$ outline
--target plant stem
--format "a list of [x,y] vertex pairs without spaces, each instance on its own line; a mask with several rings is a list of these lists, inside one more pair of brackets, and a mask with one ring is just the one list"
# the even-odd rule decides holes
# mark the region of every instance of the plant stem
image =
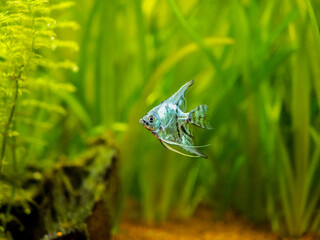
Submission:
[[15,113],[16,105],[18,98],[19,87],[19,83],[18,81],[20,80],[22,73],[22,71],[20,71],[19,76],[16,78],[15,83],[16,85],[15,90],[15,94],[13,103],[8,120],[7,124],[6,124],[4,133],[3,134],[3,139],[1,148],[0,165],[0,173],[1,175],[2,167],[2,163],[5,156],[6,147],[7,143],[7,139],[10,126],[13,120],[13,117]]

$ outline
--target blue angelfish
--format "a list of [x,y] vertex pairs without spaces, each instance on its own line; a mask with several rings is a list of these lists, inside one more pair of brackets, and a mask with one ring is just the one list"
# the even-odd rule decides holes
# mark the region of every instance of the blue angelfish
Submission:
[[[191,111],[186,113],[185,91],[194,83],[192,79],[184,85],[172,96],[155,107],[142,118],[140,119],[140,123],[154,135],[167,149],[186,156],[207,158],[207,156],[201,153],[197,148],[207,146],[209,145],[201,146],[195,146],[193,141],[194,137],[189,128],[189,123],[202,128],[211,129],[210,125],[207,118],[207,113],[208,105],[200,105]],[[192,155],[183,153],[170,146],[171,145],[175,145],[192,154]]]

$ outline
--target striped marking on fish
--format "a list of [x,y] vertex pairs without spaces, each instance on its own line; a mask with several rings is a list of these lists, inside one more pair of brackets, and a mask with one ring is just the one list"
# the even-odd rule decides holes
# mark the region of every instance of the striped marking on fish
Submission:
[[191,138],[194,138],[192,135],[188,133],[186,128],[182,125],[181,124],[181,129],[185,134]]
[[181,139],[181,137],[178,123],[178,118],[176,114],[176,126],[179,139]]

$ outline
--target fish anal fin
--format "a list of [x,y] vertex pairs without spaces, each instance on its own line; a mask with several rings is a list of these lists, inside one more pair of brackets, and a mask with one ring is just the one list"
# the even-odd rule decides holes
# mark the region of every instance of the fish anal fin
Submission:
[[168,144],[159,139],[163,146],[169,150],[170,150],[181,155],[189,157],[199,157],[201,156],[186,154],[181,152],[173,148]]
[[[190,147],[189,145],[183,144],[178,143],[173,141],[161,139],[158,139],[162,142],[164,142],[168,144],[175,145],[181,147]],[[205,145],[195,146],[192,145],[192,148],[198,148],[207,147],[211,145],[209,144]]]

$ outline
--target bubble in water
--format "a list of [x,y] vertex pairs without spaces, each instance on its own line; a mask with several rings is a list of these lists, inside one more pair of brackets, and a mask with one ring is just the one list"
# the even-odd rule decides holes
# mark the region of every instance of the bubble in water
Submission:
[[51,37],[51,40],[54,40],[55,38],[56,37]]

